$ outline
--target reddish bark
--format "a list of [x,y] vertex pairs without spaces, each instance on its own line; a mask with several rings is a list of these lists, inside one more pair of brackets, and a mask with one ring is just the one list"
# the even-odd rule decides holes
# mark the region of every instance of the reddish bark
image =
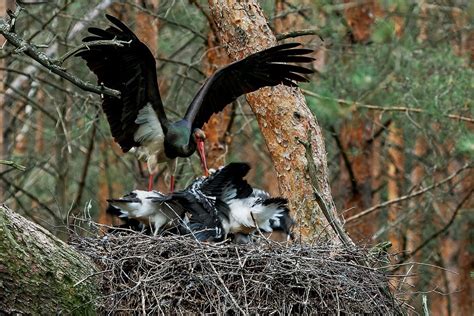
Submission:
[[[362,2],[357,5],[347,5],[344,11],[344,15],[348,24],[351,29],[354,40],[358,42],[364,42],[370,39],[372,32],[371,28],[377,17],[383,15],[381,8],[377,1],[372,0]],[[348,3],[353,2],[350,0],[346,0],[343,2]]]
[[[341,157],[340,169],[342,170],[340,179],[339,188],[347,192],[343,209],[348,210],[344,215],[348,217],[352,216],[363,210],[373,205],[372,200],[372,168],[373,154],[368,143],[372,133],[369,123],[355,113],[351,121],[344,124],[340,131],[340,138],[342,149],[348,160],[346,163]],[[367,243],[375,232],[377,215],[375,212],[367,216],[364,220],[348,227],[351,237],[361,242]],[[379,152],[374,155],[380,155]],[[354,179],[350,179],[353,175]],[[347,169],[350,168],[351,172]]]
[[[422,210],[419,209],[419,203],[422,201],[423,197],[419,197],[409,200],[409,208],[412,212],[407,227],[405,234],[406,242],[406,251],[412,251],[421,244],[422,240],[420,226],[421,228],[423,217]],[[411,186],[418,189],[422,184],[423,177],[425,176],[425,170],[422,164],[419,163],[414,166],[410,175]],[[416,140],[413,152],[415,159],[421,161],[422,157],[426,154],[428,148],[425,137],[419,136]],[[418,283],[419,278],[415,276],[407,279],[407,283],[414,286]],[[419,253],[412,259],[419,262],[421,253]]]
[[346,6],[344,11],[344,15],[348,24],[351,29],[354,41],[359,42],[365,42],[369,40],[372,34],[372,25],[376,22],[378,18],[388,19],[393,22],[394,30],[397,37],[401,37],[403,33],[404,23],[404,18],[401,16],[396,14],[397,5],[389,3],[389,7],[385,9],[390,13],[388,17],[386,11],[385,13],[379,1],[373,0],[359,2],[353,6],[354,1],[349,0],[345,0]]
[[[389,127],[388,141],[389,147],[388,151],[387,178],[387,196],[388,200],[396,199],[400,196],[404,174],[404,159],[403,148],[404,142],[401,129],[394,124]],[[402,251],[401,234],[397,224],[400,211],[400,205],[393,204],[395,205],[390,206],[388,212],[388,225],[392,225],[389,231],[389,239],[392,244],[392,249],[395,251]]]
[[[116,194],[122,195],[123,191],[122,183],[113,182],[109,173],[109,165],[117,165],[118,163],[116,157],[121,154],[121,150],[116,143],[114,143],[111,139],[103,142],[97,147],[99,147],[98,151],[103,154],[100,156],[103,158],[100,162],[99,167],[98,187],[97,198],[99,210],[98,223],[106,225],[111,225],[113,222],[113,218],[105,212],[107,208],[108,204],[106,200],[112,197],[116,197]],[[111,148],[115,151],[115,155],[109,155],[108,153]],[[112,142],[112,146],[108,145]]]
[[[145,12],[140,10],[138,10],[136,14],[136,19],[135,32],[138,38],[147,45],[150,50],[154,56],[157,56],[158,48],[158,40],[159,20]],[[142,6],[153,11],[159,7],[159,0],[136,0],[137,5]]]

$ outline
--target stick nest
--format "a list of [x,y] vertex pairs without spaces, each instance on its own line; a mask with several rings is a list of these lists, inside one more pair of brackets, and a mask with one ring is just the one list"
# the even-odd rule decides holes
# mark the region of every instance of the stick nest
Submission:
[[100,238],[76,237],[72,243],[77,249],[92,258],[101,271],[98,275],[103,294],[96,303],[101,313],[127,314],[138,312],[145,314],[169,313],[176,314],[201,313],[214,314],[315,314],[352,313],[402,314],[401,304],[394,298],[388,289],[388,279],[381,270],[367,267],[358,263],[367,261],[367,251],[360,249],[347,249],[333,246],[296,244],[286,245],[264,240],[249,245],[239,245],[227,243],[215,244],[201,243],[190,238],[178,236],[152,237],[136,233],[108,235]]

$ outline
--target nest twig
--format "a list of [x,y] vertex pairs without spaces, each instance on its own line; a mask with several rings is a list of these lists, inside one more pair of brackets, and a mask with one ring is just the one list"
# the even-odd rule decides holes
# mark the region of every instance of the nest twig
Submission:
[[216,314],[277,314],[352,313],[402,314],[401,304],[389,293],[387,277],[380,270],[356,264],[367,260],[366,251],[354,248],[349,249],[336,246],[283,245],[275,242],[257,243],[246,245],[237,245],[228,243],[212,244],[201,243],[190,238],[180,236],[152,237],[136,233],[128,233],[95,238],[76,237],[72,242],[78,250],[91,257],[102,270],[101,283],[103,296],[96,301],[99,309],[102,313],[126,314],[139,311],[144,314],[168,313],[179,314],[199,313]]

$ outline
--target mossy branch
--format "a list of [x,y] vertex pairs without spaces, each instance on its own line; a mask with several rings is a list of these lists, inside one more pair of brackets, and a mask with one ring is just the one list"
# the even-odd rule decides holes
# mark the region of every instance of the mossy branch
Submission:
[[5,160],[1,160],[0,158],[0,165],[5,165],[10,166],[21,171],[25,171],[26,169],[26,167],[17,163],[13,161]]

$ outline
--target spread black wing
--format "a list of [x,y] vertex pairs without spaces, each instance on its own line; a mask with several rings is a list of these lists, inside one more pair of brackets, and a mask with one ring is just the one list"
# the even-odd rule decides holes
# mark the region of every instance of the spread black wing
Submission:
[[305,55],[313,52],[310,49],[294,48],[300,45],[299,43],[287,43],[264,50],[251,55],[239,61],[233,63],[219,70],[210,77],[200,89],[189,106],[185,116],[186,121],[192,122],[193,128],[201,128],[203,124],[207,122],[211,115],[220,111],[228,104],[234,101],[241,95],[255,91],[266,86],[275,86],[279,84],[283,84],[289,86],[297,86],[296,82],[305,82],[309,81],[301,74],[309,74],[314,71],[300,66],[286,64],[291,62],[298,63],[305,63],[313,61],[314,59]]
[[[109,88],[119,90],[121,94],[120,98],[104,95],[102,106],[107,117],[113,136],[125,153],[132,147],[139,145],[140,141],[134,138],[134,134],[138,129],[140,124],[149,124],[164,123],[166,118],[158,88],[155,63],[155,59],[150,51],[125,24],[113,16],[105,15],[113,25],[104,30],[97,28],[88,28],[91,35],[82,40],[86,43],[101,40],[115,40],[128,42],[120,46],[108,44],[100,45],[93,45],[75,54],[87,61],[87,66],[97,75],[99,83]],[[153,113],[146,113],[141,121],[136,122],[140,111],[148,105],[152,105]],[[146,117],[157,113],[158,118]],[[161,129],[150,125],[147,129]]]
[[250,169],[250,166],[246,163],[239,163],[233,162],[218,170],[203,181],[199,189],[207,196],[214,196],[223,201],[228,202],[232,199],[238,198],[239,199],[245,198],[251,195],[253,191],[253,189],[244,178]]
[[230,210],[227,202],[231,199],[248,197],[252,192],[252,187],[243,179],[250,169],[249,165],[245,163],[231,163],[207,178],[195,180],[189,187],[182,191],[173,193],[173,198],[179,200],[191,215],[189,225],[190,229],[194,234],[198,240],[212,240],[217,241],[222,239],[225,234],[222,225],[221,217],[229,217]]

